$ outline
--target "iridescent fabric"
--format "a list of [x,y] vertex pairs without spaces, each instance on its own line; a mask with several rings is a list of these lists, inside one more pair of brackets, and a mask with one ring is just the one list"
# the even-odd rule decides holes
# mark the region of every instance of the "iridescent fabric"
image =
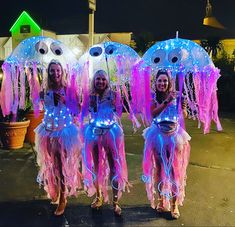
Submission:
[[[85,168],[83,169],[84,181],[84,187],[88,194],[88,196],[93,196],[96,192],[95,184],[98,184],[99,188],[102,192],[105,202],[109,201],[108,196],[108,191],[109,181],[113,188],[118,189],[118,198],[120,198],[128,183],[128,176],[124,145],[124,136],[122,128],[118,123],[118,119],[115,113],[115,106],[113,102],[115,95],[111,90],[106,90],[106,91],[101,100],[93,94],[90,97],[92,104],[90,107],[90,123],[84,126],[84,140],[85,146],[83,150],[83,161]],[[98,159],[98,165],[97,170],[95,170],[95,159]],[[112,162],[113,169],[110,169],[110,166],[109,162]],[[115,185],[116,181],[118,186]]]
[[[166,210],[170,210],[170,201],[174,196],[179,205],[182,205],[185,196],[186,174],[186,169],[189,161],[190,151],[190,146],[188,142],[191,138],[185,130],[180,126],[178,117],[176,117],[177,121],[167,121],[163,111],[157,118],[153,119],[151,126],[144,130],[143,135],[145,139],[144,155],[143,160],[143,173],[142,180],[145,182],[148,199],[150,200],[151,204],[155,204],[155,195],[163,197],[163,205]],[[171,109],[171,105],[165,109],[165,114]]]

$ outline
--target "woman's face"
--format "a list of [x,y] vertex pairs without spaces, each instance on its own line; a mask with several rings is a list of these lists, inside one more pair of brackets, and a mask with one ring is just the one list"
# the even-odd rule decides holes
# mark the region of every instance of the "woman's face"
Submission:
[[108,84],[107,80],[105,76],[106,75],[101,74],[97,74],[99,75],[96,75],[94,83],[95,89],[98,90],[102,91],[105,90]]
[[49,76],[52,83],[56,84],[60,84],[62,80],[63,71],[62,70],[61,66],[58,64],[51,64],[48,73],[49,71]]
[[157,79],[155,83],[156,87],[156,89],[160,92],[166,92],[168,90],[169,84],[168,77],[164,74],[160,74]]

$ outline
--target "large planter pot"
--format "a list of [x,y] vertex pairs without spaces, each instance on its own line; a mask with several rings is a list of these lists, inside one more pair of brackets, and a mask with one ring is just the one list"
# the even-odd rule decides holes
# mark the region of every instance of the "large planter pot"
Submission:
[[29,111],[26,115],[26,119],[30,120],[30,123],[28,128],[27,131],[25,138],[25,142],[31,143],[31,144],[35,142],[35,136],[34,129],[41,123],[44,116],[44,111],[40,111],[40,112],[38,117],[35,116],[33,111]]
[[17,122],[0,122],[0,136],[2,144],[4,149],[18,149],[23,147],[24,140],[26,132],[30,122],[28,119],[27,121]]

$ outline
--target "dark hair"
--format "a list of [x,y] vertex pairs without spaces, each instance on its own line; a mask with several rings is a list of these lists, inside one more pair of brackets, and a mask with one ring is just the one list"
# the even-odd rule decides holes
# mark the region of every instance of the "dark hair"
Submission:
[[171,91],[172,87],[172,81],[170,76],[168,72],[165,70],[160,69],[157,73],[154,78],[154,83],[155,89],[156,99],[159,103],[163,103],[162,102],[165,98],[165,93],[159,92],[157,88],[156,87],[156,82],[159,76],[162,75],[166,75],[168,79],[168,87],[166,93],[167,94]]

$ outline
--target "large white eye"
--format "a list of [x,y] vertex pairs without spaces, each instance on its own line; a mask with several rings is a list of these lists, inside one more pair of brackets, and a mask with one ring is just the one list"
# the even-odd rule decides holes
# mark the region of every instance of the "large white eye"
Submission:
[[96,57],[100,56],[102,53],[102,48],[100,47],[92,47],[89,52],[90,55]]
[[37,52],[43,55],[48,53],[48,48],[46,44],[42,41],[40,41],[35,44],[35,48]]
[[54,42],[52,44],[51,42],[50,48],[51,50],[54,54],[59,56],[63,54],[63,50],[62,49],[59,45],[58,43]]
[[165,59],[166,53],[164,50],[160,49],[159,49],[154,52],[152,57],[151,58],[152,63],[157,64],[161,64],[163,63]]
[[105,49],[105,53],[109,55],[112,55],[117,48],[115,45],[109,44],[111,45],[108,45]]
[[182,54],[180,48],[177,48],[169,52],[168,57],[168,61],[173,64],[179,63],[180,60],[181,62]]

